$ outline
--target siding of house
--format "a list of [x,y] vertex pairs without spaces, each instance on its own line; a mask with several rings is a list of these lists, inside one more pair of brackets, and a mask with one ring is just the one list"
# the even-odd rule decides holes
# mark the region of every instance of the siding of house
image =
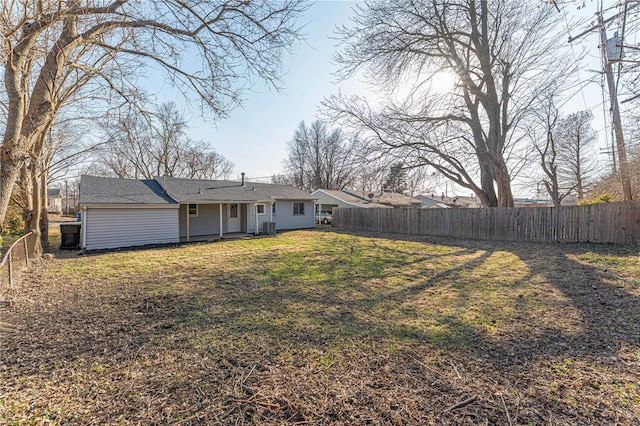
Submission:
[[[212,235],[216,235],[220,233],[219,225],[220,223],[219,204],[198,204],[198,217],[192,216],[189,219],[190,236]],[[186,222],[187,204],[182,204],[179,209],[179,230],[181,238],[186,236]],[[226,225],[226,206],[223,206],[223,230]]]
[[[273,221],[276,222],[276,230],[296,229],[313,228],[314,226],[314,204],[312,201],[304,200],[299,201],[281,200],[276,200],[276,213],[273,217]],[[304,215],[293,215],[293,202],[304,202],[305,206]],[[269,216],[267,211],[264,221],[268,221]]]
[[336,207],[345,208],[354,207],[353,205],[348,203],[341,200],[336,197],[333,197],[321,191],[317,191],[312,194],[317,198],[317,203],[321,205],[321,211],[331,211],[331,207]]
[[99,208],[87,208],[83,221],[83,225],[86,229],[86,239],[83,243],[83,247],[87,250],[93,250],[154,244],[175,243],[179,242],[178,225],[178,208],[103,208]]
[[47,212],[52,213],[61,213],[62,211],[62,200],[59,198],[48,198],[47,201]]
[[[256,203],[246,204],[246,212],[245,216],[247,220],[247,233],[254,233],[255,229],[254,224],[255,226],[256,213],[255,215]],[[262,234],[263,228],[263,223],[271,221],[270,219],[271,211],[271,204],[267,203],[258,203],[265,205],[265,214],[257,215],[258,223],[258,232]],[[275,215],[274,220],[275,222]]]

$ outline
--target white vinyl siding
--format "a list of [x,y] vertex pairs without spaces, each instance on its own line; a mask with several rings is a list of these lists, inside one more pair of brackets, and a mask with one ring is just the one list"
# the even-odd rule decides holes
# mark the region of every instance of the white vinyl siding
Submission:
[[[276,213],[273,217],[273,221],[276,222],[276,230],[314,228],[314,201],[296,201],[276,200]],[[293,203],[304,203],[304,215],[293,214]]]
[[[194,216],[190,215],[189,220],[190,237],[196,236],[217,235],[220,233],[220,204],[199,204],[197,208],[198,210],[198,216]],[[186,217],[187,205],[180,205],[180,237],[186,237]],[[223,225],[226,224],[226,206],[224,206],[223,213]]]
[[178,224],[178,208],[156,208],[150,207],[148,208],[87,208],[86,217],[82,224],[86,227],[86,239],[83,243],[83,247],[87,250],[94,250],[123,247],[128,247],[154,244],[179,243]]

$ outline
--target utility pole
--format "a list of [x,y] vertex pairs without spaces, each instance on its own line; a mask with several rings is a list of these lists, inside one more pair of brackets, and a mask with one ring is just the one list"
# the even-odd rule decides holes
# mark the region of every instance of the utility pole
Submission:
[[617,96],[617,91],[611,63],[611,60],[615,59],[620,60],[620,58],[609,58],[607,50],[607,39],[605,26],[603,21],[602,14],[598,12],[598,23],[600,27],[600,43],[601,51],[604,62],[606,80],[607,80],[609,94],[612,112],[612,124],[616,141],[616,146],[618,157],[619,168],[624,200],[628,201],[632,200],[632,193],[631,186],[628,163],[626,155],[626,150]]
[[[617,90],[611,63],[615,60],[620,62],[621,58],[609,58],[607,50],[607,40],[605,24],[617,18],[620,14],[614,16],[604,20],[601,12],[597,12],[597,26],[592,27],[575,37],[569,37],[569,43],[597,29],[600,31],[600,47],[605,69],[605,74],[607,81],[612,113],[612,123],[616,144],[616,148],[620,173],[620,178],[622,186],[623,198],[625,201],[632,200],[632,194],[631,183],[624,139],[617,95]],[[638,6],[638,2],[630,7],[626,8],[625,12]],[[622,46],[613,46],[616,48],[622,48]]]

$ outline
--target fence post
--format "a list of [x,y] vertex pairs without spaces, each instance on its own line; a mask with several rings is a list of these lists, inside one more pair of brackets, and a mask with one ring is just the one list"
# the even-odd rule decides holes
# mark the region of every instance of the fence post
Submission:
[[23,240],[23,244],[25,256],[25,260],[26,266],[27,268],[29,266],[29,262],[28,247],[27,240],[25,237]]
[[9,284],[9,288],[12,288],[12,253],[10,250],[8,254],[8,274]]

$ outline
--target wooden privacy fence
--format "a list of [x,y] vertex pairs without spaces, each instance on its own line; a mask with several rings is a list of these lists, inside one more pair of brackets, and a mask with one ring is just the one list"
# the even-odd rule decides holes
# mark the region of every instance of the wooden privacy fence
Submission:
[[552,242],[586,242],[628,244],[638,244],[640,240],[640,202],[631,202],[608,203],[580,206],[510,208],[462,208],[440,209],[395,209],[333,208],[333,226],[349,230],[365,231],[486,240]]
[[0,289],[8,285],[10,289],[13,284],[13,275],[17,270],[25,268],[29,266],[29,256],[28,252],[27,239],[33,233],[31,232],[20,238],[11,245],[5,254],[0,264]]

